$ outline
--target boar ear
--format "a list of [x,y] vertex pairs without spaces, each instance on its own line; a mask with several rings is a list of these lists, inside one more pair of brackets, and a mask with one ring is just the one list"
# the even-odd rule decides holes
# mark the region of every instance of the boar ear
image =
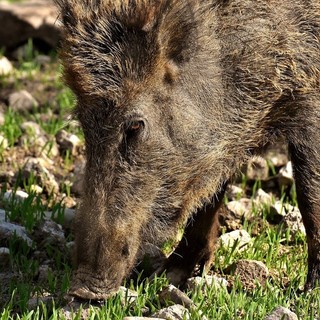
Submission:
[[196,1],[190,1],[186,0],[182,1],[177,0],[173,0],[167,10],[163,15],[159,31],[159,41],[163,51],[168,59],[177,63],[182,63],[190,58],[190,55],[194,49],[194,44],[197,37],[196,31],[197,21],[196,22],[197,8]]

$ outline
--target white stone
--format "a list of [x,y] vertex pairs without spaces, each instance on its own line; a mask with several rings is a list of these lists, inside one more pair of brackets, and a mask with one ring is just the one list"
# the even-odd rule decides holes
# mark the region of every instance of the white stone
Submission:
[[255,200],[258,205],[271,205],[272,201],[272,196],[260,188],[261,189],[258,189],[255,195]]
[[60,130],[56,135],[56,140],[59,146],[62,153],[64,153],[67,151],[69,151],[72,155],[76,155],[78,151],[80,144],[81,146],[81,141],[76,135],[72,134],[69,133],[64,130]]
[[33,242],[28,236],[25,228],[22,226],[17,225],[6,221],[6,218],[5,211],[0,209],[0,240],[3,239],[8,239],[14,236],[14,235],[19,238],[25,241],[28,245],[30,247],[32,246]]
[[[40,0],[16,1],[5,1],[1,0],[0,3],[1,25],[0,34],[0,47],[16,47],[22,43],[27,42],[29,38],[35,39],[39,39],[50,45],[53,48],[57,46],[59,38],[61,37],[59,26],[59,16],[57,12],[57,8],[52,1]],[[5,26],[10,26],[9,28]]]
[[247,175],[248,179],[253,180],[265,180],[268,178],[269,174],[269,167],[267,162],[264,158],[260,157],[254,157],[248,162],[247,171]]
[[10,61],[5,57],[1,57],[0,60],[0,76],[6,76],[12,73],[14,69]]
[[251,199],[243,198],[242,199],[228,202],[226,206],[228,210],[230,210],[237,219],[242,218],[244,217],[248,219],[249,218],[252,216],[252,210],[253,208]]
[[29,92],[25,90],[21,90],[21,91],[10,94],[8,100],[9,98],[9,105],[13,110],[18,111],[23,111],[27,112],[32,110],[34,107],[38,107],[39,104]]
[[0,136],[0,148],[6,149],[8,146],[8,140],[1,135]]
[[4,113],[0,111],[0,126],[3,126],[5,122],[5,120]]
[[135,302],[136,301],[138,297],[138,293],[123,286],[120,286],[118,293],[120,295],[121,299],[122,302],[125,303],[131,304]]
[[278,176],[278,181],[280,186],[290,186],[292,185],[294,181],[293,172],[292,162],[290,160],[286,165],[280,169]]
[[264,320],[298,320],[298,319],[297,315],[288,309],[280,306],[273,310],[269,315],[264,318]]
[[187,285],[190,290],[193,290],[200,286],[201,289],[205,289],[206,285],[208,287],[215,287],[218,289],[223,288],[227,288],[228,284],[227,280],[221,277],[219,277],[215,275],[207,275],[203,277],[197,277],[189,278],[187,281]]
[[227,189],[226,194],[228,198],[229,199],[236,200],[244,195],[244,190],[241,188],[235,185],[229,185]]
[[181,305],[176,304],[165,308],[164,308],[160,310],[151,316],[154,317],[163,318],[167,320],[182,320],[187,319],[187,320],[191,319],[189,311],[184,307]]
[[4,199],[8,201],[11,201],[12,197],[14,197],[14,200],[19,202],[23,202],[25,200],[29,197],[29,194],[21,190],[17,190],[15,193],[13,190],[9,190],[4,193]]
[[243,230],[236,230],[231,232],[221,235],[218,241],[218,245],[225,247],[229,247],[232,248],[235,244],[237,241],[237,250],[240,251],[245,250],[248,245],[251,241],[251,238],[247,231]]

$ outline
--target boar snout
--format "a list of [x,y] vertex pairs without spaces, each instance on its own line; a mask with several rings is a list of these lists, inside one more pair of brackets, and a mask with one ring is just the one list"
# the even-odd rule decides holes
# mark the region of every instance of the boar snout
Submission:
[[75,262],[76,266],[73,276],[72,283],[72,287],[70,288],[69,295],[82,299],[89,300],[99,300],[106,299],[116,293],[123,280],[134,264],[137,252],[136,245],[137,240],[134,235],[129,239],[123,230],[103,230],[91,228],[86,237],[82,234],[76,234]]
[[116,278],[112,279],[106,279],[103,275],[94,273],[94,270],[89,270],[85,267],[79,267],[75,273],[73,277],[73,281],[72,286],[68,294],[77,298],[88,300],[99,300],[106,299],[113,295],[117,290],[120,285],[120,281]]

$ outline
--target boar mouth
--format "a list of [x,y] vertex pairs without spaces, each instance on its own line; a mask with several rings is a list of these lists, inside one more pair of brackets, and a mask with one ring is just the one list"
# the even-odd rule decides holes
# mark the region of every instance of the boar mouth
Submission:
[[74,275],[72,285],[67,295],[69,295],[82,300],[104,300],[112,296],[117,293],[120,285],[116,279],[107,279],[96,274],[82,270],[78,270]]

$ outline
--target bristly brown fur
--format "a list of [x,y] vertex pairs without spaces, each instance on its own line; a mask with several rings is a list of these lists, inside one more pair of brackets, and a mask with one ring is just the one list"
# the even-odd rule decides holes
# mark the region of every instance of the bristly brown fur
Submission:
[[[179,226],[189,218],[194,219],[194,228],[187,228],[187,245],[179,245],[176,253],[166,266],[169,272],[176,271],[180,282],[190,275],[191,261],[208,266],[211,262],[212,252],[211,233],[216,231],[213,205],[204,207],[213,198],[220,204],[226,183],[244,161],[280,135],[287,141],[295,170],[298,199],[308,237],[309,267],[306,288],[315,287],[320,279],[320,134],[320,0],[154,0],[94,1],[56,0],[64,27],[64,37],[60,51],[67,83],[78,97],[76,112],[85,134],[87,159],[83,199],[75,224],[76,252],[76,271],[71,292],[76,296],[99,299],[107,296],[117,287],[132,268],[139,253],[147,242],[158,243],[173,235]],[[195,239],[201,239],[201,243],[195,244]]]
[[[187,44],[191,45],[190,39],[193,33],[194,19],[194,13],[192,9],[196,2],[164,0],[153,1],[149,0],[139,1],[107,1],[56,1],[61,9],[63,22],[66,28],[62,54],[67,82],[72,89],[80,95],[87,95],[89,91],[92,96],[115,99],[124,92],[125,83],[131,82],[142,82],[157,72],[157,68],[165,66],[172,59],[179,63],[184,60],[184,55],[188,51]],[[74,77],[80,81],[73,81]],[[85,88],[85,92],[81,91]]]

